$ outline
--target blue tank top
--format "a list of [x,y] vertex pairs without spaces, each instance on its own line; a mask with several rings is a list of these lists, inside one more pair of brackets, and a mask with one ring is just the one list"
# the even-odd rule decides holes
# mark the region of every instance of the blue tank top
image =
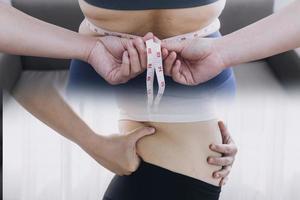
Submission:
[[160,9],[168,9],[187,8],[196,7],[205,5],[213,3],[219,0],[84,0],[88,3],[97,7],[116,10],[139,10]]

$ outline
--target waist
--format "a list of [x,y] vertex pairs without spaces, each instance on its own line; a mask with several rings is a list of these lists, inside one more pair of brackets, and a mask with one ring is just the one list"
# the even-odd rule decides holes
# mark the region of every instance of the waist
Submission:
[[[219,17],[225,5],[225,0],[220,0],[208,5],[195,7],[189,6],[187,2],[181,4],[186,4],[190,8],[174,9],[162,9],[154,8],[150,10],[115,10],[111,8],[97,7],[91,5],[82,0],[78,1],[85,17],[89,19],[94,25],[111,31],[125,33],[142,36],[149,32],[153,32],[158,38],[165,38],[190,32],[203,28]],[[86,26],[85,23],[82,23],[79,30],[80,33],[91,35],[97,35]],[[177,2],[169,1],[170,6],[175,5]],[[127,3],[129,2],[123,1],[133,8],[135,6]],[[141,5],[147,4],[147,2],[140,2]],[[106,3],[111,4],[112,0]]]
[[145,137],[138,141],[137,146],[137,151],[139,155],[145,161],[178,173],[198,179],[217,186],[220,180],[212,178],[212,173],[221,168],[207,164],[207,156],[221,156],[220,154],[213,152],[208,148],[211,143],[222,143],[221,135],[218,127],[217,120],[213,120],[198,122],[174,123],[148,122],[141,122],[126,120],[119,120],[119,126],[120,132],[125,134],[137,128],[144,126],[152,126],[156,128],[156,133],[153,135]]

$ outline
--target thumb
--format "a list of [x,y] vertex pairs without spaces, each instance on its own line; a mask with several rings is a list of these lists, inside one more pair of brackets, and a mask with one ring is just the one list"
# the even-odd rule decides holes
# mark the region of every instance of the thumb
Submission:
[[121,67],[122,75],[126,77],[128,77],[130,74],[130,62],[129,58],[128,51],[124,51],[122,57],[122,62]]
[[177,42],[179,41],[173,41],[163,40],[161,43],[161,47],[164,48],[165,48],[170,51],[174,51],[178,53],[182,51],[188,44],[188,42],[187,41],[183,41]]
[[144,41],[146,41],[150,39],[154,39],[154,34],[152,32],[148,32],[143,38]]
[[145,136],[150,135],[155,133],[155,128],[151,127],[142,127],[140,128],[139,128],[133,131],[134,132],[130,134],[131,139],[136,143],[138,140]]
[[153,39],[153,41],[157,43],[161,43],[161,40],[155,36],[152,32],[148,32],[143,38],[144,42],[146,42],[148,40]]
[[227,141],[230,137],[230,135],[227,128],[226,127],[223,121],[218,121],[218,125],[222,136],[223,142],[223,144],[229,142]]

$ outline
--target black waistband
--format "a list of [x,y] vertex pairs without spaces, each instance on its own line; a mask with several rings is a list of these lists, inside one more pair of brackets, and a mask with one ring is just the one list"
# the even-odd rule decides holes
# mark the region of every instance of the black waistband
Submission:
[[[219,194],[221,191],[221,187],[210,184],[195,178],[178,173],[172,171],[162,167],[143,161],[142,161],[138,169],[135,173],[135,175],[146,172],[148,177],[157,177],[158,175],[163,177],[169,181],[167,182],[179,183],[186,188],[189,188],[189,190],[195,190],[202,193],[206,193],[206,194],[219,196]],[[161,179],[158,179],[157,182],[162,181]]]
[[88,3],[95,6],[108,9],[119,10],[139,10],[160,9],[170,9],[187,8],[196,7],[210,4],[215,2],[219,0],[84,0]]

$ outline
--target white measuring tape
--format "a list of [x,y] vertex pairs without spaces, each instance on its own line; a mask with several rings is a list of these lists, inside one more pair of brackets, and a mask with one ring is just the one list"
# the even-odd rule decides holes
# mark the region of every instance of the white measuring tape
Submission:
[[154,39],[150,39],[146,41],[147,57],[147,66],[146,85],[147,89],[148,105],[148,111],[150,110],[153,104],[153,99],[154,99],[153,95],[154,91],[153,92],[154,73],[156,73],[156,75],[158,83],[158,93],[154,101],[154,105],[156,109],[162,97],[165,89],[165,82],[163,69],[162,58],[161,47],[160,43],[157,43],[152,40]]
[[[157,108],[162,97],[166,86],[164,77],[163,66],[162,58],[161,47],[160,43],[152,41],[154,39],[150,39],[146,41],[147,55],[147,68],[146,83],[148,103],[148,111],[151,111],[151,108],[157,109]],[[172,37],[162,40],[163,41],[168,41],[168,42],[172,41],[176,42],[200,37],[204,37],[216,32],[220,29],[220,22],[217,18],[216,20],[207,26],[199,30],[194,32]],[[128,34],[109,31],[98,27],[94,25],[87,19],[85,19],[86,25],[94,32],[100,35],[107,36],[115,36],[124,38],[133,39],[140,36],[137,36]],[[158,92],[154,100],[154,93],[153,89],[154,79],[155,73],[157,78],[158,84]]]

